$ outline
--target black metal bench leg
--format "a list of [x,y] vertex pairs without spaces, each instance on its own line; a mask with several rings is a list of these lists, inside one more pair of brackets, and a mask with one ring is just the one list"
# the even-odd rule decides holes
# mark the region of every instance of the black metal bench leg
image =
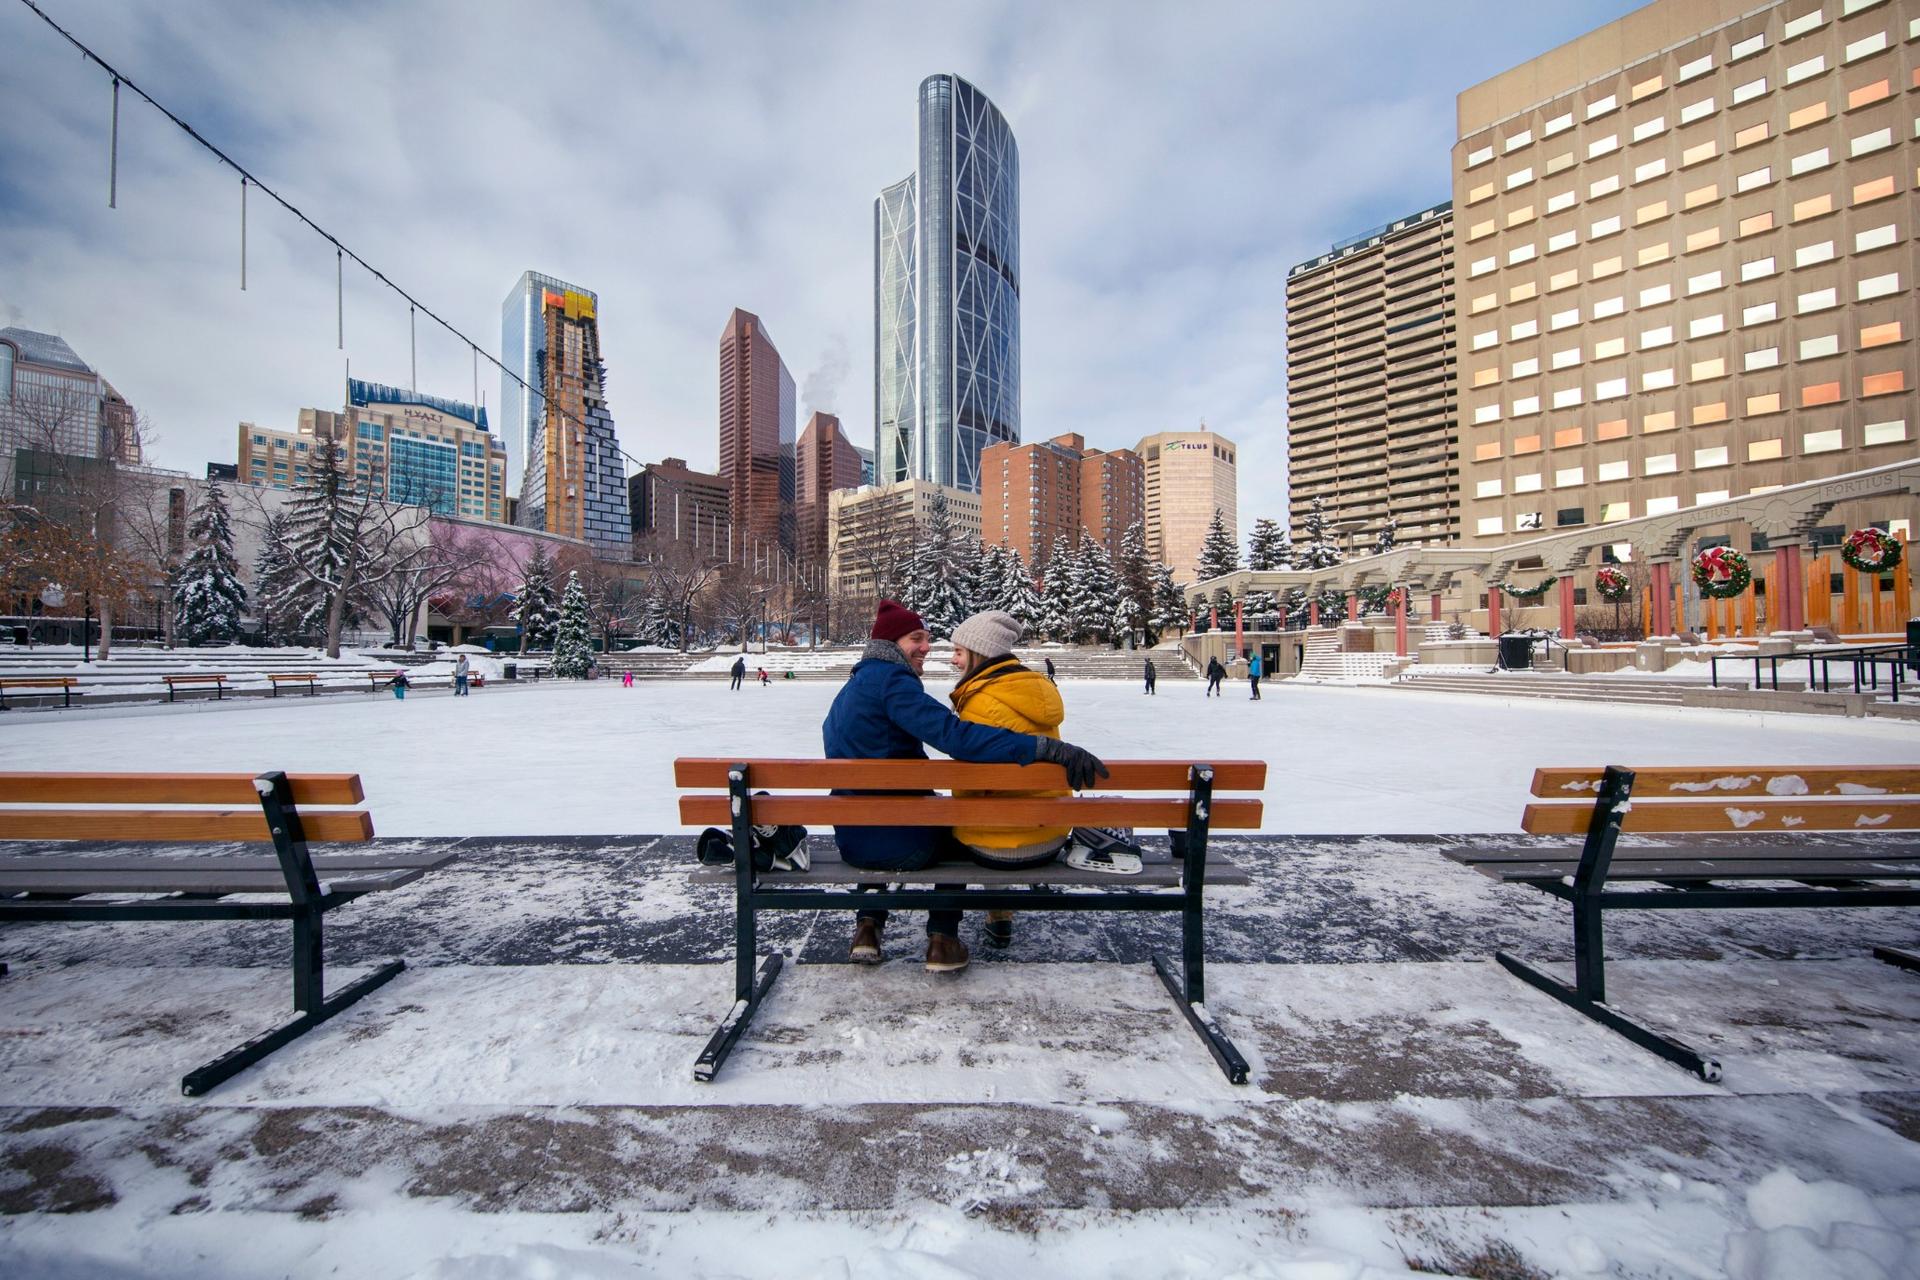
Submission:
[[697,1081],[709,1083],[713,1080],[759,1008],[783,966],[784,956],[777,952],[767,956],[761,964],[757,977],[748,995],[736,1001],[699,1056],[694,1067],[694,1076]]
[[[1920,953],[1904,949],[1885,946],[1874,946],[1873,955],[1882,961],[1910,971],[1920,972]],[[4,974],[4,967],[0,967],[0,974]]]
[[696,1081],[712,1081],[753,1017],[783,966],[784,956],[778,953],[767,956],[756,971],[757,921],[752,898],[753,884],[751,797],[745,764],[734,764],[729,771],[729,789],[735,859],[736,917],[735,1003],[698,1058],[693,1070]]
[[389,981],[405,968],[404,961],[395,959],[349,984],[336,994],[320,1001],[315,1009],[302,1012],[291,1021],[230,1051],[206,1065],[189,1072],[181,1080],[182,1093],[188,1096],[200,1096],[331,1018]]
[[1208,766],[1196,765],[1191,769],[1187,830],[1169,833],[1176,854],[1182,858],[1182,965],[1178,977],[1165,956],[1155,953],[1151,958],[1154,969],[1231,1084],[1247,1083],[1249,1066],[1205,1005],[1205,974],[1203,896],[1213,772]]
[[1711,1083],[1721,1080],[1722,1069],[1719,1061],[1620,1013],[1604,1003],[1588,999],[1575,988],[1506,952],[1496,952],[1496,960],[1515,976],[1645,1049],[1696,1074],[1704,1081]]

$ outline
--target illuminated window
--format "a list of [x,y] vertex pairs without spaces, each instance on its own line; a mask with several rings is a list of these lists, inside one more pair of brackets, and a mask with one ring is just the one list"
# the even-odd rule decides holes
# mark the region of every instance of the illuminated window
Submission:
[[1665,86],[1663,76],[1656,75],[1646,80],[1633,84],[1630,91],[1630,100],[1636,101],[1658,91]]
[[1709,71],[1713,66],[1713,55],[1709,53],[1681,65],[1676,75],[1676,83],[1683,83]]
[[1624,313],[1625,301],[1623,297],[1615,297],[1596,301],[1593,306],[1593,316],[1596,320],[1610,317]]
[[1807,314],[1831,308],[1837,305],[1837,290],[1832,288],[1806,292],[1799,295],[1796,302],[1796,314]]
[[1603,483],[1629,479],[1631,474],[1630,464],[1626,459],[1600,462],[1597,467],[1596,476],[1597,481]]
[[1747,461],[1751,462],[1781,459],[1783,440],[1776,438],[1749,442],[1746,450]]
[[1667,163],[1665,158],[1661,157],[1641,164],[1635,167],[1633,180],[1636,184],[1663,175],[1667,172]]
[[1675,341],[1673,327],[1668,325],[1642,331],[1639,337],[1639,344],[1642,349],[1671,345]]
[[1600,522],[1605,523],[1623,521],[1631,518],[1631,501],[1620,501],[1601,504]]
[[1677,423],[1675,412],[1670,409],[1644,415],[1641,424],[1642,434],[1655,434],[1676,429]]
[[1554,487],[1561,488],[1578,486],[1585,484],[1584,473],[1584,467],[1573,467],[1556,469],[1554,475]]
[[1860,280],[1857,286],[1857,299],[1863,301],[1898,293],[1900,286],[1898,273],[1891,273]]
[[1854,90],[1848,94],[1848,110],[1856,109],[1884,99],[1890,94],[1890,81],[1884,78]]
[[1533,171],[1531,167],[1526,167],[1508,175],[1505,181],[1506,190],[1512,190],[1533,180]]
[[1793,207],[1792,218],[1796,222],[1826,215],[1834,210],[1832,194],[1823,193],[1817,196],[1796,202]]
[[1620,257],[1616,256],[1595,263],[1590,270],[1590,279],[1601,279],[1617,274],[1624,270],[1623,261]]
[[1866,203],[1893,195],[1895,191],[1895,183],[1891,175],[1856,185],[1853,189],[1852,203],[1857,205]]
[[1501,496],[1503,491],[1503,481],[1498,477],[1476,482],[1475,497],[1481,499]]
[[1538,249],[1535,244],[1527,243],[1515,247],[1509,250],[1507,257],[1507,265],[1512,266],[1531,260],[1537,256]]
[[1515,456],[1540,452],[1541,447],[1541,437],[1537,434],[1515,438],[1511,451]]
[[1549,197],[1546,203],[1546,213],[1551,214],[1569,208],[1575,203],[1575,193],[1570,190],[1557,195]]
[[1729,465],[1729,453],[1726,446],[1711,446],[1696,449],[1693,454],[1693,468],[1698,469],[1708,469]]
[[1495,189],[1493,183],[1487,183],[1471,189],[1466,202],[1470,205],[1491,197]]
[[1774,257],[1769,256],[1742,262],[1740,272],[1740,280],[1744,283],[1770,276],[1776,272],[1776,263]]
[[1671,257],[1670,243],[1663,242],[1658,244],[1646,246],[1639,250],[1636,259],[1637,265],[1644,267]]
[[1613,174],[1589,185],[1589,199],[1596,199],[1620,190],[1621,180],[1619,174]]
[[1492,220],[1487,220],[1473,225],[1468,232],[1467,238],[1469,242],[1494,234],[1497,228],[1496,223]]
[[1760,369],[1778,366],[1779,360],[1779,352],[1777,347],[1769,347],[1747,353],[1743,359],[1743,370],[1750,372]]
[[1743,193],[1753,190],[1768,184],[1772,181],[1770,165],[1740,174],[1736,181],[1736,191]]
[[1643,373],[1641,381],[1643,390],[1653,390],[1670,388],[1675,385],[1675,374],[1672,368],[1648,370]]
[[1663,283],[1640,290],[1638,305],[1643,308],[1663,304],[1672,301],[1672,289],[1670,284]]
[[1536,215],[1534,206],[1526,205],[1511,211],[1506,217],[1506,226],[1510,229],[1524,224],[1533,220]]
[[1868,446],[1897,443],[1906,439],[1906,424],[1904,420],[1866,424],[1862,430],[1862,444]]
[[1577,231],[1569,229],[1549,236],[1547,243],[1547,253],[1552,254],[1573,247],[1577,242]]
[[1902,325],[1900,320],[1862,328],[1860,335],[1860,344],[1862,348],[1871,348],[1902,340]]
[[1579,386],[1555,390],[1552,395],[1552,407],[1557,410],[1575,407],[1583,402],[1583,393]]
[[1709,139],[1683,151],[1681,164],[1683,168],[1714,158],[1718,153],[1717,141]]
[[1794,111],[1789,114],[1787,128],[1789,132],[1818,122],[1827,118],[1829,112],[1827,104],[1824,100]]
[[1896,242],[1898,237],[1896,227],[1891,224],[1886,225],[1857,232],[1855,236],[1855,252],[1864,252],[1892,245]]
[[1695,406],[1691,411],[1691,424],[1698,426],[1725,421],[1728,415],[1726,402],[1713,403]]
[[1500,534],[1504,532],[1503,516],[1496,516],[1480,517],[1477,522],[1477,535],[1489,535]]
[[1478,444],[1475,449],[1475,461],[1484,461],[1497,459],[1501,456],[1502,448],[1500,441],[1492,441]]
[[1511,409],[1512,416],[1516,418],[1537,415],[1540,408],[1540,401],[1538,395],[1517,398],[1513,403]]
[[1691,253],[1719,244],[1721,240],[1721,231],[1718,225],[1688,234],[1686,241],[1686,250]]
[[1538,331],[1537,321],[1529,320],[1511,326],[1509,332],[1509,340],[1518,340],[1535,336]]
[[1588,105],[1586,109],[1586,119],[1592,120],[1617,108],[1617,97],[1613,95],[1607,95]]
[[1904,372],[1896,370],[1884,373],[1864,376],[1862,380],[1862,397],[1869,397],[1899,392],[1905,389]]
[[1764,232],[1772,229],[1774,225],[1773,214],[1769,211],[1740,220],[1738,234],[1743,237]]
[[1475,409],[1473,419],[1474,424],[1479,425],[1499,420],[1502,411],[1499,404],[1488,404]]
[[1767,91],[1767,81],[1764,76],[1735,87],[1732,92],[1731,97],[1733,104],[1737,106],[1760,96]]
[[1625,338],[1616,337],[1597,341],[1594,347],[1594,358],[1599,361],[1625,354]]
[[1825,20],[1824,8],[1816,8],[1800,16],[1789,20],[1784,24],[1783,39],[1791,40],[1821,25]]
[[1550,318],[1549,329],[1556,330],[1579,323],[1580,313],[1578,308],[1568,310],[1554,313]]
[[1650,476],[1677,472],[1677,455],[1672,453],[1647,456],[1642,467],[1643,475]]
[[1530,130],[1524,130],[1506,139],[1504,149],[1509,153],[1530,144],[1534,139]]
[[1801,395],[1801,407],[1811,407],[1839,402],[1841,395],[1841,387],[1838,381],[1810,385],[1802,388]]
[[1843,63],[1849,63],[1881,51],[1887,47],[1887,32],[1880,31],[1851,42],[1844,47]]
[[1601,442],[1625,438],[1628,433],[1628,422],[1624,419],[1615,419],[1598,423],[1595,427],[1595,440]]
[[1781,395],[1775,392],[1746,397],[1745,412],[1747,416],[1759,416],[1781,412]]
[[1513,490],[1515,494],[1540,492],[1543,488],[1543,479],[1541,473],[1535,472],[1515,476],[1513,482]]
[[1599,220],[1592,224],[1589,234],[1589,239],[1598,239],[1617,233],[1622,230],[1623,223],[1620,216],[1615,215]]
[[1570,111],[1546,121],[1542,128],[1541,137],[1550,137],[1573,126],[1573,116]]
[[1469,169],[1489,161],[1493,158],[1494,150],[1491,146],[1484,146],[1469,153],[1463,167]]
[[1830,148],[1823,147],[1792,157],[1789,166],[1790,176],[1798,176],[1827,166],[1831,163]]
[[1689,371],[1689,380],[1695,382],[1715,379],[1725,375],[1725,361],[1723,357],[1715,357],[1707,360],[1692,362]]
[[1806,454],[1813,454],[1839,450],[1842,446],[1842,433],[1838,428],[1803,433],[1801,453]]
[[1643,206],[1636,210],[1635,218],[1636,226],[1668,216],[1670,211],[1669,201],[1661,200]]
[[1770,133],[1769,122],[1763,121],[1737,131],[1734,138],[1733,148],[1737,150],[1766,140]]
[[1684,198],[1684,207],[1689,210],[1714,201],[1719,198],[1719,189],[1717,184],[1710,184],[1686,192]]
[[1627,394],[1627,383],[1625,378],[1603,380],[1595,386],[1594,400],[1599,401],[1621,398]]
[[1816,56],[1788,66],[1785,76],[1785,82],[1790,85],[1800,82],[1822,73],[1826,70],[1826,61],[1824,55]]
[[1831,260],[1834,256],[1834,243],[1830,240],[1800,247],[1795,252],[1795,267],[1803,267]]
[[1498,367],[1490,367],[1475,372],[1472,379],[1472,386],[1477,388],[1499,382],[1500,376]]
[[1744,308],[1742,312],[1742,325],[1747,326],[1774,321],[1777,317],[1777,303],[1769,301]]
[[1762,32],[1732,43],[1729,50],[1729,62],[1737,61],[1756,53],[1766,48],[1767,36]]
[[1584,433],[1582,428],[1577,426],[1557,430],[1554,434],[1554,447],[1561,448],[1576,447],[1584,443]]
[[1689,296],[1718,289],[1723,286],[1722,271],[1716,270],[1711,272],[1690,277],[1687,284],[1687,292]]
[[1799,359],[1805,361],[1837,355],[1839,351],[1838,335],[1810,336],[1801,340],[1798,349]]
[[1509,371],[1509,378],[1521,378],[1537,375],[1539,371],[1539,361],[1537,357],[1533,357],[1515,362]]
[[[1575,347],[1551,353],[1550,362],[1550,367],[1555,370],[1578,365],[1581,358],[1580,348]],[[1863,345],[1879,345],[1876,343],[1868,343],[1864,341],[1865,336],[1863,333]],[[1893,336],[1897,339],[1898,333]],[[1895,329],[1899,328],[1896,323]]]

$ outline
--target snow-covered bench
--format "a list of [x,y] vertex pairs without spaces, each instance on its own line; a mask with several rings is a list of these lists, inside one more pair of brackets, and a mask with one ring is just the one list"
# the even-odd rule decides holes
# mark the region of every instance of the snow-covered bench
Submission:
[[[1581,849],[1452,850],[1446,855],[1499,881],[1527,885],[1568,901],[1573,907],[1575,982],[1570,985],[1504,951],[1495,956],[1511,973],[1625,1037],[1710,1081],[1721,1078],[1719,1061],[1623,1015],[1606,1001],[1602,915],[1609,910],[1787,907],[1920,907],[1920,841],[1881,833],[1920,831],[1920,766],[1822,766],[1542,768],[1534,773],[1531,794],[1549,801],[1526,806],[1521,829],[1533,835],[1585,836]],[[1640,835],[1721,834],[1679,845],[1615,847],[1621,831]],[[1920,953],[1876,946],[1877,957],[1905,968],[1920,969]]]
[[[0,921],[63,921],[290,920],[295,1018],[183,1076],[182,1091],[191,1097],[205,1092],[353,1004],[401,972],[404,961],[389,961],[328,997],[324,985],[322,920],[325,913],[371,892],[399,887],[450,861],[454,854],[360,854],[313,858],[307,841],[365,843],[374,836],[359,777],[352,774],[0,773],[0,841],[27,842],[42,849],[0,856]],[[274,856],[243,856],[220,850],[190,857],[54,853],[74,841],[151,842],[172,846],[270,842]]]
[[[698,868],[695,881],[732,883],[736,909],[735,1004],[695,1063],[695,1078],[711,1081],[756,1012],[783,964],[781,953],[769,954],[757,969],[756,916],[762,910],[956,909],[1180,912],[1183,950],[1178,968],[1157,953],[1153,968],[1231,1082],[1245,1083],[1248,1065],[1205,1007],[1203,890],[1207,884],[1248,884],[1246,874],[1208,848],[1210,830],[1256,830],[1261,823],[1266,764],[1257,760],[1203,763],[1109,760],[1102,793],[1184,792],[1176,796],[1102,795],[1042,797],[932,795],[933,790],[1017,792],[1065,789],[1060,766],[968,764],[944,760],[761,760],[679,759],[674,780],[686,792],[679,800],[682,823],[731,828],[737,861],[733,868]],[[755,872],[750,831],[755,824],[829,826],[1114,826],[1168,829],[1170,853],[1150,849],[1140,875],[1124,877],[1076,870],[1062,863],[1014,871],[945,862],[920,872],[867,872],[841,863],[830,834],[818,832],[810,843],[811,866],[806,872]],[[1255,793],[1255,797],[1214,799],[1215,791]],[[838,788],[863,794],[755,794],[824,791]],[[973,886],[957,890],[933,887],[957,881]],[[834,886],[872,886],[864,891]]]

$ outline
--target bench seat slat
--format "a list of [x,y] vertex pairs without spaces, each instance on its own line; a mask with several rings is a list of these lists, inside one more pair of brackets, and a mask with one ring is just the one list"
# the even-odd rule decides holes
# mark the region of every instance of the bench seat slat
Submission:
[[[158,869],[198,869],[244,871],[279,871],[278,857],[236,854],[186,857],[104,855],[92,857],[56,855],[0,855],[0,877],[12,872],[129,871],[144,873]],[[434,870],[456,859],[457,853],[449,851],[426,854],[313,854],[311,860],[320,878],[360,872],[379,872],[403,870]]]
[[[1636,767],[1633,798],[1710,799],[1744,797],[1788,799],[1799,795],[1841,796],[1870,802],[1875,793],[1893,796],[1920,794],[1920,765],[1870,766],[1835,765],[1763,766]],[[1590,798],[1596,793],[1603,769],[1583,768],[1538,768],[1533,775],[1531,795],[1550,799]]]
[[[268,842],[271,838],[263,813],[258,810],[16,809],[0,811],[0,839],[155,841],[188,843],[211,841]],[[365,842],[374,838],[371,817],[366,811],[302,812],[300,816],[303,829],[309,841]]]
[[[1833,799],[1791,800],[1730,798],[1725,800],[1648,802],[1636,793],[1620,829],[1629,833],[1745,832],[1773,834],[1804,831],[1874,831],[1920,829],[1920,800],[1891,800],[1854,796]],[[1559,835],[1585,834],[1594,811],[1591,802],[1529,804],[1524,811],[1522,829],[1530,834]]]
[[[1065,788],[1064,774],[1059,765],[983,765],[944,760],[868,760],[783,759],[750,761],[750,783],[754,788],[827,790],[831,789],[1036,790]],[[1098,785],[1116,790],[1187,790],[1190,761],[1127,761],[1109,763],[1110,776]],[[714,758],[684,758],[674,761],[675,780],[677,787],[726,789],[728,768],[737,761]],[[1264,761],[1213,761],[1215,792],[1262,790],[1267,780]]]
[[[0,772],[0,804],[259,804],[252,773],[144,773],[134,774],[91,772],[62,773]],[[296,806],[360,804],[366,799],[358,774],[349,773],[308,773],[287,775]]]
[[[778,824],[868,826],[1121,826],[1139,829],[1183,829],[1187,821],[1186,800],[1092,796],[1049,798],[990,798],[960,799],[942,796],[866,796],[776,795],[754,798],[752,812],[757,822]],[[1257,800],[1214,800],[1209,823],[1216,830],[1254,830],[1260,826],[1263,805]],[[683,824],[727,827],[731,821],[728,796],[681,796],[680,815]]]
[[[1810,844],[1800,847],[1752,846],[1744,842],[1710,847],[1675,848],[1617,847],[1610,860],[1613,866],[1650,861],[1671,861],[1677,858],[1736,858],[1742,861],[1801,861],[1830,857],[1847,860],[1899,861],[1920,860],[1920,843],[1890,843],[1880,846]],[[1458,849],[1444,851],[1447,858],[1467,865],[1560,862],[1577,863],[1581,851],[1576,846],[1563,849],[1547,848],[1494,850]]]
[[[1736,858],[1692,859],[1683,857],[1665,861],[1613,862],[1607,875],[1607,884],[1628,881],[1735,879],[1796,880],[1838,878],[1875,879],[1920,879],[1920,862],[1909,860],[1874,861],[1861,859],[1843,860],[1812,859],[1796,862],[1781,860],[1748,861]],[[1578,859],[1563,861],[1475,864],[1474,869],[1495,880],[1556,880],[1573,875],[1578,870]]]
[[[0,871],[0,895],[27,893],[84,894],[195,893],[220,894],[286,892],[286,880],[278,870],[245,871],[232,869],[203,869],[177,870],[158,863],[144,870],[82,871]],[[320,876],[330,890],[344,894],[356,894],[398,887],[425,874],[425,867],[384,871],[362,871],[334,877]]]
[[[1118,890],[1130,887],[1173,887],[1181,883],[1181,867],[1169,862],[1145,863],[1139,875],[1125,876],[1073,869],[1063,863],[1027,870],[987,868],[970,863],[944,863],[919,871],[862,871],[838,861],[815,861],[808,872],[771,872],[756,877],[763,887],[896,883],[922,885],[958,883],[992,888],[1023,887],[1035,884],[1096,887]],[[1209,856],[1205,881],[1210,885],[1250,885],[1249,875],[1229,860]],[[700,867],[693,873],[693,882],[732,885],[735,873],[731,867]]]

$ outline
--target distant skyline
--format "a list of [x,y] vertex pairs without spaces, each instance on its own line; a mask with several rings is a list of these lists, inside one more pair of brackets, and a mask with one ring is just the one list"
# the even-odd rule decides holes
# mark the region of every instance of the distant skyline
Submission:
[[[854,441],[872,439],[872,200],[916,150],[916,88],[936,71],[963,75],[995,100],[1021,141],[1022,439],[1078,432],[1100,448],[1206,423],[1239,443],[1241,521],[1282,514],[1285,459],[1284,273],[1356,232],[1448,198],[1455,93],[1634,9],[1626,3],[1316,6],[1251,4],[1190,15],[1150,4],[942,3],[937,24],[911,6],[868,4],[580,9],[559,33],[541,12],[497,3],[327,7],[186,0],[161,6],[42,0],[49,14],[497,357],[499,298],[529,266],[597,290],[610,404],[629,455],[717,468],[713,334],[736,305],[767,320],[800,384],[799,413],[835,412]],[[9,69],[0,83],[0,322],[60,334],[156,424],[155,463],[200,473],[207,461],[231,462],[238,421],[290,428],[300,408],[338,405],[348,357],[356,376],[405,386],[410,378],[406,304],[349,266],[345,353],[335,350],[333,251],[257,194],[249,203],[247,291],[239,291],[239,180],[130,93],[121,99],[118,210],[106,209],[109,81],[21,4],[0,4]],[[475,381],[467,348],[421,323],[419,390],[471,400]],[[523,443],[499,414],[499,374],[483,365],[477,384],[519,473]]]

